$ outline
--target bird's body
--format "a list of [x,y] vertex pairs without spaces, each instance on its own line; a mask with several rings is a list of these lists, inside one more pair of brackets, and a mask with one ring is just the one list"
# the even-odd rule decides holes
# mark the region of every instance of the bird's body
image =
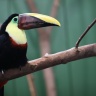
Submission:
[[0,35],[0,70],[3,71],[1,70],[6,70],[11,68],[15,68],[25,65],[27,61],[26,55],[27,47],[27,41],[25,33],[23,30],[18,29],[17,25],[13,23],[12,25],[11,19],[12,18],[14,17],[12,16],[8,18],[8,19],[10,18],[10,19],[9,23],[8,21],[4,22],[4,23],[6,27],[5,30],[1,30],[4,28],[1,28],[5,26],[4,25],[1,26]]
[[[50,26],[60,26],[60,23],[55,19],[51,17],[45,15],[34,13],[27,13],[23,14],[13,14],[10,16],[8,18],[2,25],[0,29],[0,73],[1,71],[3,75],[6,71],[7,70],[13,68],[20,68],[20,67],[25,65],[27,62],[26,51],[27,53],[27,40],[26,35],[24,30],[30,29],[43,27]],[[0,82],[0,96],[3,96],[4,90],[3,92],[4,87],[2,86],[8,81],[2,81],[4,82]]]
[[[2,25],[0,31],[0,70],[4,75],[5,70],[12,68],[18,68],[26,64],[27,60],[26,56],[27,46],[27,41],[26,36],[24,31],[19,29],[16,24],[12,23],[14,24],[12,24],[11,20],[13,17],[18,15],[19,14],[14,14],[10,16]],[[5,83],[6,85],[7,81],[4,81],[0,83],[0,96],[3,96],[4,94],[4,87],[3,87]]]
[[11,39],[13,38],[9,37],[10,36],[6,33],[5,33],[1,35],[0,36],[0,69],[1,71],[4,70],[11,68],[15,68],[23,65],[27,62],[26,54],[27,48],[27,43],[23,44],[15,44],[17,43],[13,40]]

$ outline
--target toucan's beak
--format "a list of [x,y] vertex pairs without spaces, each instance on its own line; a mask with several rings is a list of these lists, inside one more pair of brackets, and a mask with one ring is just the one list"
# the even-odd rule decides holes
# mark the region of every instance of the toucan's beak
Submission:
[[23,13],[25,14],[20,14],[19,16],[18,23],[18,27],[21,29],[27,30],[28,29],[38,28],[42,27],[51,26],[60,26],[60,25],[59,21],[52,17],[40,14],[34,13]]

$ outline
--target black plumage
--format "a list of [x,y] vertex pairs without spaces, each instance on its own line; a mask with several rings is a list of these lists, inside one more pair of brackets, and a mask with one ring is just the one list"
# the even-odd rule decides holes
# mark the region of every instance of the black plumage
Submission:
[[12,39],[6,31],[6,28],[8,24],[12,19],[14,17],[19,15],[17,14],[12,14],[2,25],[0,31],[0,71],[9,69],[10,68],[14,68],[25,65],[27,61],[26,54],[27,48],[27,44],[23,45],[18,45],[18,44],[14,46],[14,45],[12,44],[16,42],[12,41]]

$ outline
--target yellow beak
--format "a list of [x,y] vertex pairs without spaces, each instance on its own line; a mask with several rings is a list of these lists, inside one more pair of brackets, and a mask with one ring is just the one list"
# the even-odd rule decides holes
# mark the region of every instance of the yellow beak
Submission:
[[20,29],[30,29],[43,27],[50,26],[61,26],[59,21],[54,18],[49,16],[36,13],[23,13],[25,14],[21,14],[19,15],[18,26]]

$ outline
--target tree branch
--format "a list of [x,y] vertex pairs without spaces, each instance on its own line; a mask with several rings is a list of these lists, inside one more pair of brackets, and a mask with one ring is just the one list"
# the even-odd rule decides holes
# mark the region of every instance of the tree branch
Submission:
[[28,86],[29,84],[30,95],[32,96],[36,96],[36,89],[35,91],[36,87],[35,89],[34,79],[32,75],[33,74],[28,74],[27,76]]
[[78,48],[80,42],[87,33],[88,31],[89,33],[89,30],[93,27],[96,22],[96,18],[87,28],[79,38],[77,42],[76,43],[75,47]]
[[50,67],[58,65],[63,63],[65,64],[69,62],[85,58],[96,56],[96,44],[92,44],[88,45],[82,46],[77,49],[79,50],[78,52],[76,48],[72,48],[68,50],[60,52],[54,54],[50,54],[46,56],[44,56],[38,59],[33,60],[28,62],[25,66],[21,67],[22,70],[21,70],[18,68],[6,70],[5,74],[3,76],[0,72],[0,81],[2,81],[14,79],[28,74],[31,73],[44,69]]

